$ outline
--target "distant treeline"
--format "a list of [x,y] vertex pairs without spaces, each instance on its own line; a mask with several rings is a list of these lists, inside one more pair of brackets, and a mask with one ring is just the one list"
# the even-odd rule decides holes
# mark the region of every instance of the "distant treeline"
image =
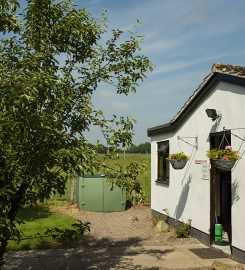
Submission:
[[[151,153],[151,144],[148,142],[144,143],[142,143],[138,145],[136,145],[132,144],[128,149],[125,149],[126,154],[127,153]],[[108,147],[107,147],[102,144],[99,144],[97,145],[98,153],[105,154],[107,153],[108,149]],[[119,153],[123,153],[124,151],[125,150],[119,149],[118,150]],[[94,147],[94,145],[92,144],[89,145],[92,147]]]

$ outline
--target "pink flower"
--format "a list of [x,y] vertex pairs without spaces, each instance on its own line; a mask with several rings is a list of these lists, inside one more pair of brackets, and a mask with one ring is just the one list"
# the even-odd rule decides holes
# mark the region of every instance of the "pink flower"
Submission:
[[226,148],[224,149],[228,150],[232,150],[232,147],[229,145],[228,145],[224,147]]

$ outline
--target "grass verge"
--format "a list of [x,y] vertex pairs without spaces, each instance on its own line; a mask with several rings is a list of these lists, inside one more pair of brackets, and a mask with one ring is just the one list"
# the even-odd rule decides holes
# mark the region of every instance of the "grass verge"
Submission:
[[31,208],[25,208],[21,210],[18,215],[19,219],[24,221],[24,224],[19,225],[19,229],[20,229],[23,235],[22,239],[29,238],[25,240],[22,240],[19,244],[12,240],[9,240],[7,250],[31,250],[35,249],[56,248],[61,248],[65,246],[62,243],[56,240],[51,237],[37,238],[31,238],[40,232],[40,235],[44,235],[45,231],[52,228],[56,227],[62,229],[70,229],[72,224],[75,222],[74,218],[69,216],[55,213],[51,212],[50,208],[46,205],[38,205]]

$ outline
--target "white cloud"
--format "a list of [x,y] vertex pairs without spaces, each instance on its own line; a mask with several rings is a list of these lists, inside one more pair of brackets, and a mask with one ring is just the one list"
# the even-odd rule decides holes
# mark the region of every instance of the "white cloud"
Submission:
[[105,0],[91,0],[88,2],[92,5],[95,5],[100,3],[104,1]]
[[99,90],[95,96],[95,102],[96,106],[100,107],[105,108],[106,111],[110,112],[110,114],[113,114],[118,111],[123,112],[127,112],[132,110],[132,109],[128,102],[129,98],[121,95],[119,95],[112,89],[99,89]]
[[168,50],[172,50],[177,48],[183,46],[183,42],[184,43],[192,38],[193,38],[193,33],[190,32],[190,33],[182,35],[183,36],[179,35],[174,38],[160,37],[162,36],[156,37],[151,39],[151,42],[147,42],[143,44],[146,44],[142,46],[142,52],[145,53],[151,52],[152,53],[164,52]]
[[169,72],[173,72],[178,70],[186,68],[205,62],[210,62],[213,64],[217,62],[217,59],[220,59],[231,55],[233,53],[222,53],[224,54],[216,55],[210,55],[203,57],[195,58],[191,60],[186,60],[178,61],[170,63],[164,64],[155,68],[155,69],[152,73],[153,75],[162,74]]
[[112,108],[118,110],[116,111],[127,112],[132,110],[132,109],[130,105],[128,103],[120,101],[112,101],[110,104],[110,105]]
[[[122,1],[108,0],[92,0],[91,3],[98,3],[92,6],[92,11],[99,15],[102,8],[108,9],[108,17],[111,22],[111,26],[131,30],[137,19],[143,22],[138,31],[144,38],[141,53],[150,57],[155,67],[152,73],[148,73],[146,81],[141,84],[135,96],[122,97],[105,85],[96,93],[96,104],[110,115],[114,113],[131,114],[139,123],[143,123],[140,130],[136,127],[135,131],[137,140],[144,141],[146,134],[145,129],[158,122],[163,123],[172,117],[180,108],[209,72],[213,64],[217,62],[238,65],[244,65],[244,46],[245,38],[244,33],[245,17],[243,13],[245,6],[245,0],[236,0],[235,4],[229,0],[184,0],[174,0],[170,1],[156,0],[126,0]],[[91,1],[85,1],[87,7]]]
[[145,53],[150,52],[155,53],[160,51],[164,51],[169,49],[173,49],[175,47],[179,45],[180,44],[176,41],[177,42],[173,42],[166,40],[162,40],[164,41],[154,41],[150,43],[146,43],[142,48],[142,52]]
[[98,96],[101,98],[107,99],[110,98],[115,97],[116,94],[112,91],[114,90],[101,90],[98,92]]

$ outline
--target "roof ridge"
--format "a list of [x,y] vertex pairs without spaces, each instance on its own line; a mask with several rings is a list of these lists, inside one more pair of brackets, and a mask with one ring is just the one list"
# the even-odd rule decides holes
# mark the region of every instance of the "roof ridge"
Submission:
[[240,66],[228,64],[216,63],[212,66],[211,70],[211,74],[210,72],[202,81],[198,86],[197,88],[184,104],[177,113],[170,121],[170,123],[173,123],[179,116],[186,107],[201,90],[205,85],[210,78],[215,74],[213,73],[219,73],[231,75],[240,77],[245,78],[245,66]]
[[216,81],[222,77],[221,79],[225,77],[227,81],[235,82],[240,84],[245,85],[245,66],[237,66],[229,64],[223,64],[217,63],[212,66],[211,73],[208,74],[201,82],[193,93],[184,104],[177,113],[170,121],[169,123],[148,129],[148,136],[163,129],[171,131],[171,127],[173,131],[175,127],[178,123],[177,121],[181,115],[182,115],[185,110],[188,110],[188,107],[191,106],[192,102],[198,97],[199,93],[202,93],[203,89],[205,90],[206,86],[212,80]]
[[198,86],[193,93],[187,100],[184,104],[179,110],[176,114],[170,121],[170,123],[173,123],[179,116],[185,108],[193,99],[200,91],[206,84],[209,79],[213,76],[213,73],[209,73]]
[[213,71],[211,72],[217,72],[227,74],[234,75],[238,76],[245,77],[245,67],[243,66],[234,65],[228,64],[217,63],[213,65],[211,70]]

